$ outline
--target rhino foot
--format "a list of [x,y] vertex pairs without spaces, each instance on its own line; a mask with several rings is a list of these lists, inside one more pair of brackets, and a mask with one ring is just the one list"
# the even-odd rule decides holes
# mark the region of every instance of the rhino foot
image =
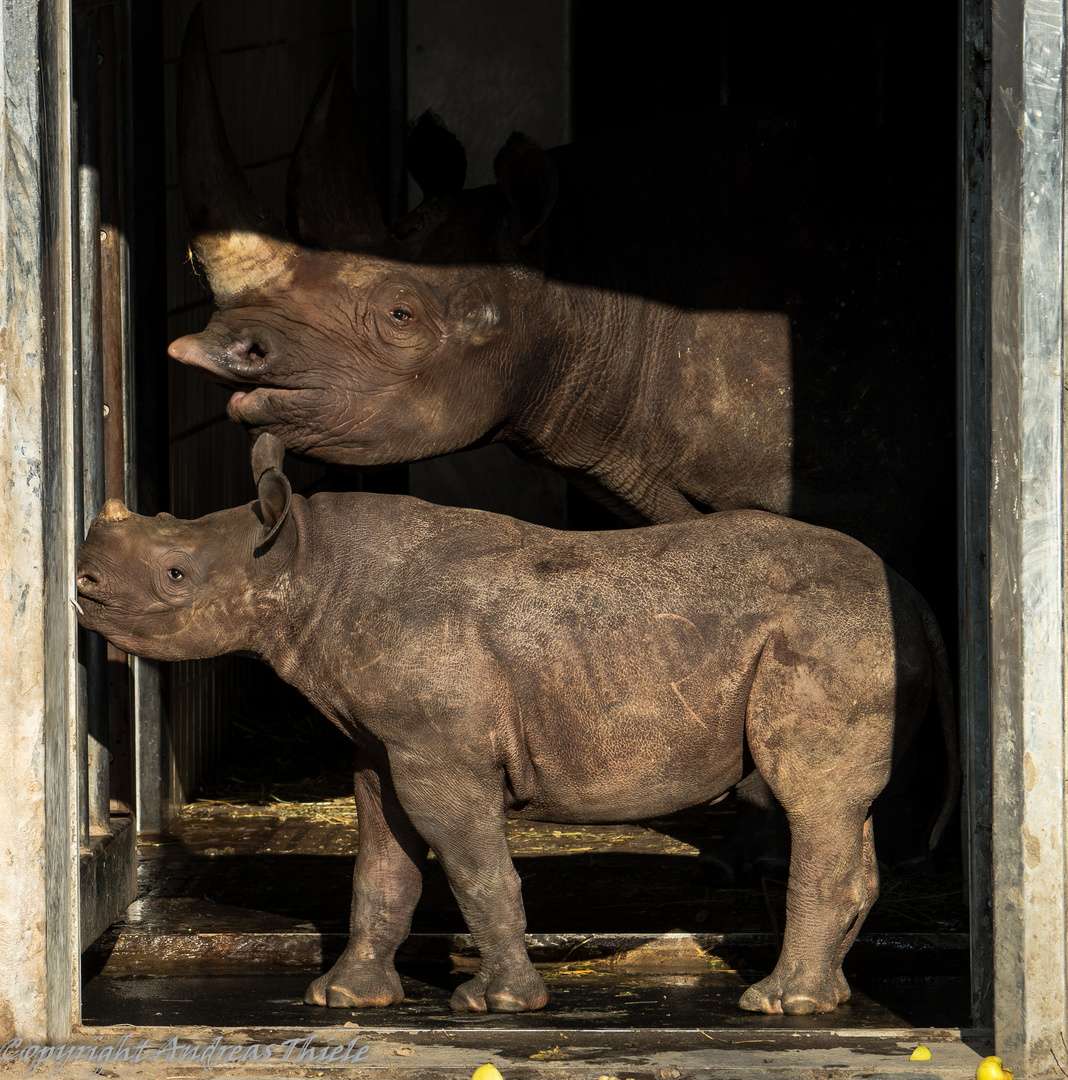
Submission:
[[329,971],[314,981],[309,987],[304,998],[305,1004],[341,1008],[355,1008],[386,1007],[403,1001],[404,994],[399,977],[392,967],[362,965],[358,967],[344,968],[340,962]]
[[450,1004],[453,1011],[490,1012],[514,1012],[533,1011],[543,1008],[549,999],[543,979],[528,962],[524,971],[485,975],[481,973],[459,986],[453,993]]
[[792,965],[783,971],[781,963],[770,976],[748,988],[738,1002],[743,1010],[773,1014],[800,1015],[831,1011],[850,998],[850,990],[840,968],[833,973],[819,970],[805,964]]

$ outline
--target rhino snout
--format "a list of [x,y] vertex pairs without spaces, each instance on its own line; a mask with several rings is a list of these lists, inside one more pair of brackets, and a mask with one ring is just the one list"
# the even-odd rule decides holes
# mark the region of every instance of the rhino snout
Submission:
[[272,366],[272,355],[275,351],[264,338],[237,340],[226,349],[224,363],[226,367],[234,376],[246,381],[251,381],[268,373]]
[[91,596],[103,583],[101,577],[96,573],[83,569],[78,569],[76,580],[77,591],[80,596]]
[[269,376],[277,367],[281,352],[272,335],[265,331],[239,331],[236,335],[212,333],[210,329],[202,334],[187,335],[172,342],[168,349],[169,356],[184,364],[199,369],[205,377],[234,389],[246,388]]

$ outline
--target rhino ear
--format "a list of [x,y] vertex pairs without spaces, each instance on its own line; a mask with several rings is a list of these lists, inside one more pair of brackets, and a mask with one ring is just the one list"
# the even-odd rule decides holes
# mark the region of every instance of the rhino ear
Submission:
[[289,514],[292,491],[289,482],[281,470],[285,449],[283,444],[275,436],[265,432],[258,436],[253,446],[251,457],[252,470],[256,483],[263,525],[260,546],[267,544],[277,533]]
[[406,165],[412,177],[422,190],[424,202],[436,196],[453,194],[462,190],[466,177],[467,162],[465,150],[454,134],[448,130],[437,115],[427,110],[410,126],[405,143]]
[[292,492],[289,481],[279,469],[270,466],[260,477],[257,486],[260,509],[263,523],[259,546],[267,545],[279,531],[289,516]]
[[388,244],[388,235],[366,159],[355,94],[351,81],[341,64],[337,63],[327,72],[311,106],[289,168],[287,183],[287,228],[304,243],[330,250],[375,251]]
[[261,476],[268,468],[274,468],[281,471],[285,452],[284,444],[276,437],[268,432],[264,432],[255,439],[251,453],[251,463],[254,481],[258,484]]
[[525,135],[517,132],[512,134],[493,162],[498,186],[509,205],[509,228],[514,240],[521,246],[529,244],[537,232],[546,222],[556,202],[559,184],[557,171],[547,153]]

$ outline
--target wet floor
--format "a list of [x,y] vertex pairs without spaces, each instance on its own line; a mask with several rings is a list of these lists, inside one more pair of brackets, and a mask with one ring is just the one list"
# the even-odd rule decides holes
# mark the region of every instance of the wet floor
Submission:
[[370,1011],[319,1008],[302,1004],[305,989],[316,973],[258,976],[119,977],[98,979],[88,987],[82,1021],[88,1025],[252,1027],[314,1027],[352,1024],[363,1029],[388,1030],[486,1028],[536,1030],[691,1029],[736,1027],[769,1032],[785,1030],[837,1031],[844,1028],[887,1029],[967,1026],[967,980],[959,977],[888,977],[854,981],[854,999],[834,1012],[815,1017],[776,1017],[741,1013],[736,1003],[749,978],[744,975],[547,976],[551,1004],[538,1013],[477,1015],[452,1013],[448,1004],[451,991],[462,979],[445,968],[404,971],[405,1002],[398,1006]]
[[88,1025],[280,1026],[358,1025],[365,1029],[552,1029],[571,1030],[744,1028],[753,1031],[965,1027],[969,1024],[966,921],[956,872],[884,876],[884,892],[846,964],[854,1000],[823,1018],[782,1018],[742,1013],[735,1004],[745,986],[766,974],[774,963],[783,917],[784,881],[772,871],[731,889],[713,883],[699,845],[720,834],[732,810],[729,805],[700,811],[702,816],[649,826],[565,826],[513,822],[509,840],[524,889],[531,953],[550,986],[550,1006],[537,1014],[513,1016],[456,1015],[448,1009],[449,995],[474,963],[461,919],[438,866],[431,860],[411,939],[398,960],[407,998],[400,1006],[371,1012],[315,1008],[303,1005],[304,988],[337,957],[344,943],[358,829],[350,800],[332,799],[310,804],[206,802],[187,808],[165,836],[141,844],[138,902],[84,957],[83,1022]]

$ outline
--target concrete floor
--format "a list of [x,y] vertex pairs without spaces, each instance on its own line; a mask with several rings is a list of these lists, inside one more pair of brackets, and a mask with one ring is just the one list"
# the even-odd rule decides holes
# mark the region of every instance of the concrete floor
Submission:
[[[311,804],[207,802],[186,809],[167,835],[141,844],[139,901],[85,957],[81,1046],[113,1049],[100,1075],[118,1077],[383,1075],[408,1080],[470,1075],[478,1065],[492,1061],[507,1080],[559,1077],[629,1080],[717,1077],[969,1077],[989,1047],[989,1033],[968,1029],[966,926],[955,873],[891,876],[845,967],[855,996],[831,1015],[801,1018],[755,1016],[736,1009],[739,993],[773,965],[782,918],[783,883],[768,875],[744,888],[722,889],[707,884],[696,835],[717,835],[731,807],[712,808],[705,819],[644,826],[551,826],[515,822],[509,841],[524,884],[531,952],[550,988],[551,1002],[543,1012],[521,1016],[452,1014],[447,997],[474,959],[439,868],[431,862],[413,936],[398,961],[408,999],[386,1010],[327,1010],[302,1005],[303,989],[343,947],[357,825],[348,799]],[[71,1062],[58,1075],[90,1076],[93,1064]],[[930,1062],[910,1063],[910,1052],[921,1042],[932,1049]],[[0,1075],[26,1063],[0,1059]],[[147,1041],[136,1061],[130,1047]]]

